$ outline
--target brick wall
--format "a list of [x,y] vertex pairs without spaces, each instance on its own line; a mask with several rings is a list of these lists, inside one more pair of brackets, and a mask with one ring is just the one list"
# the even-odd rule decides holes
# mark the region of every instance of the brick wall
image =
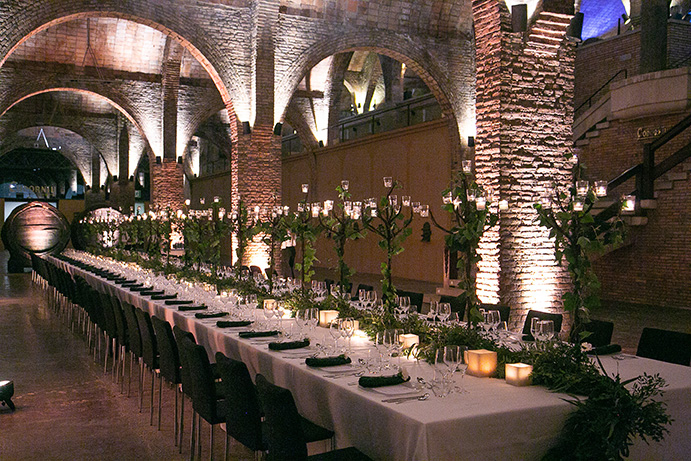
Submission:
[[183,186],[183,167],[172,159],[164,159],[159,165],[152,160],[150,163],[151,179],[151,203],[153,207],[158,207],[162,208],[169,207],[174,210],[181,209],[184,201]]

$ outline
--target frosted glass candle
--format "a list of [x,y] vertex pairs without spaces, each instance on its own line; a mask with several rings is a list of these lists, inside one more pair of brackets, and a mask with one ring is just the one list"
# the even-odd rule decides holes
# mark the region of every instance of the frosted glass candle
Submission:
[[533,370],[533,366],[523,363],[505,364],[505,378],[507,383],[516,386],[526,386],[531,384],[531,374]]
[[334,310],[319,310],[319,326],[323,327],[328,328],[332,320],[336,319],[338,316],[338,311]]
[[483,349],[477,350],[468,350],[468,367],[466,373],[478,377],[488,377],[492,375],[496,372],[497,364],[497,352]]
[[402,334],[398,336],[403,348],[409,348],[417,344],[419,344],[419,336],[414,334]]

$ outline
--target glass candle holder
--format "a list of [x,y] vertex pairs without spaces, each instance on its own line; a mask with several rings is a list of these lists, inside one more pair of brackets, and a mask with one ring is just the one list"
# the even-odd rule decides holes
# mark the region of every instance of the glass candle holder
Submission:
[[423,217],[428,217],[429,215],[429,205],[421,205],[420,208],[420,216]]
[[485,210],[486,206],[486,198],[483,196],[477,196],[475,200],[477,210]]
[[588,191],[589,185],[588,181],[580,180],[576,182],[576,191],[577,195],[582,197],[583,196],[587,195]]
[[635,211],[636,203],[636,197],[633,195],[624,195],[622,198],[622,211],[628,213],[632,213]]
[[411,197],[409,196],[405,196],[405,195],[401,197],[402,205],[405,207],[409,207],[411,204]]
[[301,187],[302,193],[307,194],[309,191],[309,184],[302,184]]
[[383,179],[384,187],[387,188],[391,188],[393,185],[393,178],[391,177],[384,177]]
[[573,210],[577,212],[579,212],[583,211],[584,207],[584,204],[582,200],[577,200],[573,202]]
[[470,160],[463,160],[462,163],[462,168],[464,173],[469,174],[472,172],[472,161]]
[[341,189],[344,191],[348,191],[349,189],[349,180],[342,180],[341,183]]
[[500,211],[504,211],[508,210],[508,201],[504,199],[505,200],[500,200],[498,205]]
[[595,181],[594,190],[596,196],[599,197],[605,197],[607,194],[607,190],[608,184],[606,180],[597,180],[599,181]]

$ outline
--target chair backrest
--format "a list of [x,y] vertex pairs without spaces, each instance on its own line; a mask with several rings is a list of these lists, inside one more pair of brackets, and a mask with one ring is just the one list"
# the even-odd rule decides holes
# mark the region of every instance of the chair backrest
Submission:
[[179,345],[185,359],[185,363],[189,368],[189,372],[192,391],[191,396],[194,410],[205,419],[210,422],[216,420],[217,412],[217,400],[215,381],[212,369],[208,357],[207,353],[204,347],[195,343],[189,336],[182,337]]
[[257,389],[264,413],[266,425],[266,439],[268,446],[267,460],[307,460],[307,449],[299,415],[291,392],[287,389],[269,383],[262,374],[257,374],[256,379]]
[[640,337],[636,354],[638,356],[671,363],[689,366],[691,363],[691,334],[645,327]]
[[555,337],[560,332],[563,318],[562,314],[558,314],[545,312],[542,311],[530,310],[527,315],[524,325],[523,332],[524,335],[528,335],[531,339],[532,337],[530,331],[531,319],[535,317],[539,318],[541,320],[552,320],[554,324],[554,329]]
[[460,320],[464,320],[463,319],[465,315],[466,304],[464,295],[456,296],[452,296],[442,295],[440,298],[440,302],[449,303],[451,307],[451,312],[457,312]]
[[111,297],[111,301],[117,329],[118,338],[118,342],[122,345],[128,347],[129,341],[128,334],[126,326],[126,320],[124,316],[124,312],[121,303],[119,299],[115,297]]
[[397,295],[401,297],[409,297],[411,306],[412,307],[414,306],[417,312],[421,312],[424,297],[423,293],[405,291],[403,290],[397,290]]
[[229,435],[252,450],[256,451],[263,450],[262,435],[261,409],[257,392],[247,367],[244,363],[227,357],[222,352],[217,352],[215,356],[218,371],[222,381],[223,394],[227,402],[226,417],[226,430]]
[[182,329],[176,325],[173,328],[173,332],[179,353],[181,368],[180,374],[183,392],[189,397],[192,397],[193,387],[192,378],[190,374],[190,367],[187,362],[188,362],[187,356],[182,343],[185,338],[190,339],[194,344],[195,340],[193,334]]
[[159,365],[161,375],[169,382],[175,384],[181,383],[181,369],[179,352],[171,326],[168,322],[155,316],[151,316],[151,321],[155,333],[159,355]]
[[[487,311],[492,310],[498,310],[500,313],[500,320],[508,322],[510,314],[510,308],[508,305],[490,304],[482,303],[479,307]],[[557,327],[555,322],[555,324],[555,330]]]
[[142,344],[142,357],[145,364],[152,369],[158,369],[158,351],[155,333],[152,324],[150,316],[148,313],[140,309],[136,309],[135,312],[139,327]]
[[129,347],[132,354],[137,357],[142,357],[142,344],[138,321],[135,314],[135,308],[130,303],[124,302],[122,306],[127,326]]
[[591,319],[589,322],[582,325],[584,333],[585,332],[591,333],[582,341],[589,343],[594,347],[598,347],[610,345],[613,332],[614,324],[613,322]]

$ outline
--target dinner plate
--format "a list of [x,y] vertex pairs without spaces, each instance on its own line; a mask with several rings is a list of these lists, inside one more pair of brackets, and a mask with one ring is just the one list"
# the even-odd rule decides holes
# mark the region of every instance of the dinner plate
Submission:
[[410,382],[406,382],[398,385],[393,385],[377,387],[373,388],[364,388],[383,395],[389,396],[393,396],[405,394],[409,394],[415,390]]

